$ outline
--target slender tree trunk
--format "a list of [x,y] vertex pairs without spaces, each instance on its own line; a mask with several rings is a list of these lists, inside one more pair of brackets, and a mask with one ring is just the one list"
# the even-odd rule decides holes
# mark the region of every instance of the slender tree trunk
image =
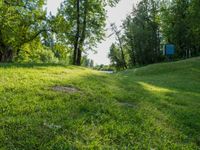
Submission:
[[132,63],[135,67],[136,63],[136,59],[135,52],[134,48],[135,48],[133,44],[133,37],[131,35],[131,55]]
[[77,59],[76,62],[77,60],[76,65],[80,66],[81,65],[82,51],[79,46],[78,49]]
[[[1,50],[0,49],[0,62],[3,62],[3,54]],[[0,48],[1,49],[1,46]]]
[[4,44],[2,36],[2,32],[0,30],[0,62],[8,62],[12,60],[12,58],[13,54],[12,49],[9,48]]
[[124,69],[127,69],[127,65],[125,59],[125,57],[123,49],[121,40],[118,34],[116,34],[118,39],[121,52],[121,55],[124,67],[126,68]]
[[133,30],[133,26],[130,27],[131,32],[130,39],[131,48],[132,58],[132,63],[135,67],[136,65],[136,53],[134,49],[135,49],[134,44],[134,39],[133,34],[134,36]]
[[4,46],[2,39],[2,33],[0,29],[0,62],[4,61],[3,60],[3,51],[4,47],[3,44]]
[[85,0],[84,5],[84,15],[83,26],[81,35],[79,43],[78,52],[77,61],[77,65],[81,65],[81,61],[83,48],[86,34],[87,20],[88,5],[88,0]]
[[116,28],[115,24],[111,24],[112,29],[117,37],[119,44],[120,49],[121,51],[121,55],[123,63],[123,67],[126,69],[127,69],[127,65],[125,60],[125,56],[124,53],[121,39],[119,33],[119,31],[117,31],[117,26]]
[[79,42],[79,38],[80,34],[79,36],[80,30],[80,0],[76,0],[76,4],[77,18],[77,28],[76,35],[74,43],[74,47],[73,60],[73,65],[77,65],[77,58],[78,50]]

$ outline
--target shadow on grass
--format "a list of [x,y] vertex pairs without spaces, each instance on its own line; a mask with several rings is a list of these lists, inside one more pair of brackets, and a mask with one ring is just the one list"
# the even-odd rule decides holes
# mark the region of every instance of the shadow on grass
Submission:
[[185,135],[186,135],[187,138],[195,143],[199,146],[200,146],[200,121],[199,123],[200,117],[200,95],[196,90],[186,89],[188,88],[182,89],[184,88],[180,89],[178,87],[174,88],[173,86],[169,86],[166,81],[165,86],[161,86],[161,84],[155,82],[154,81],[152,85],[152,82],[143,81],[143,82],[140,81],[136,83],[140,86],[140,91],[143,91],[147,97],[146,101],[152,105],[161,112],[167,116],[168,116],[171,123],[169,124],[174,128],[175,128]]
[[[183,90],[179,91],[178,87],[174,88],[169,84],[161,84],[155,81],[153,83],[146,79],[129,80],[125,78],[121,79],[116,75],[110,75],[102,73],[92,74],[81,75],[79,79],[75,78],[70,79],[70,85],[74,85],[81,90],[82,94],[74,94],[58,93],[42,89],[37,93],[35,93],[29,89],[21,89],[21,93],[25,93],[26,96],[21,96],[21,102],[15,102],[16,104],[10,104],[9,108],[16,108],[15,106],[20,105],[16,112],[9,111],[5,118],[13,117],[15,120],[11,120],[4,119],[4,131],[6,135],[5,144],[14,145],[9,149],[14,149],[14,147],[25,149],[35,149],[40,146],[44,146],[43,149],[47,149],[48,146],[55,146],[55,142],[59,141],[62,136],[65,139],[61,142],[71,142],[71,146],[75,146],[75,141],[77,141],[83,145],[92,141],[95,140],[101,144],[112,146],[115,145],[121,145],[123,146],[139,144],[139,147],[146,146],[150,143],[141,143],[144,141],[154,141],[154,137],[157,147],[166,139],[162,139],[164,132],[158,132],[159,134],[153,136],[150,130],[155,129],[144,119],[149,119],[152,112],[145,112],[147,116],[138,115],[140,110],[141,109],[145,109],[146,105],[140,105],[144,108],[134,107],[130,104],[138,105],[141,103],[149,104],[168,117],[169,121],[167,126],[171,127],[172,126],[177,130],[187,136],[188,142],[181,141],[182,146],[186,143],[199,143],[198,139],[200,131],[198,122],[199,118],[199,111],[191,105],[186,103],[181,99],[185,96]],[[53,67],[49,64],[35,64],[31,66],[16,65],[16,67],[32,68],[33,67]],[[57,79],[54,84],[69,84],[67,80]],[[25,99],[29,99],[29,93],[33,99],[34,95],[37,99],[29,102]],[[94,133],[95,137],[91,140],[90,133]],[[148,125],[142,133],[145,122]],[[121,102],[121,106],[116,105],[117,102]],[[8,67],[12,67],[14,64],[8,64]],[[135,135],[132,140],[130,134]],[[172,140],[173,144],[177,142],[176,140]],[[53,64],[54,67],[61,66]],[[181,97],[177,96],[179,95],[184,95]],[[192,103],[193,99],[189,99]],[[4,104],[8,107],[6,103]]]
[[[166,84],[154,81],[153,83],[149,80],[134,80],[131,82],[126,81],[126,79],[119,79],[114,75],[97,75],[96,78],[94,75],[85,77],[81,79],[89,84],[94,82],[92,81],[97,80],[99,85],[105,87],[108,87],[113,84],[120,90],[112,91],[112,97],[119,102],[130,104],[130,105],[135,104],[142,102],[148,103],[159,111],[166,116],[169,120],[168,125],[175,129],[186,136],[187,142],[192,142],[196,143],[196,145],[200,146],[200,121],[199,123],[200,117],[200,96],[197,89],[191,90],[193,89],[192,84],[190,86],[182,88],[183,84],[177,85],[179,86],[174,87],[173,84],[169,84],[170,81],[166,81]],[[109,96],[109,88],[107,89],[105,88],[105,95]],[[115,82],[111,79],[115,78],[116,80]]]

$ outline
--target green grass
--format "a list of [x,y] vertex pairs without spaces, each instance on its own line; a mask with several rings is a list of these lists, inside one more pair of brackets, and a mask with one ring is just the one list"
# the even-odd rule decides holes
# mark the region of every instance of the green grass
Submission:
[[[129,70],[114,74],[106,74],[80,67],[53,65],[34,65],[0,64],[0,108],[1,112],[0,121],[0,149],[17,150],[30,150],[35,149],[48,150],[87,149],[153,149],[157,150],[180,149],[200,149],[200,57],[171,63],[156,64],[133,70]],[[71,86],[80,90],[76,93],[64,93],[51,90],[55,86]]]

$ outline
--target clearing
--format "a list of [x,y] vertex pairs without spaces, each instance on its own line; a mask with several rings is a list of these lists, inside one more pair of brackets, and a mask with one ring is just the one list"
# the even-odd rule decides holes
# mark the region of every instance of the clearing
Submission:
[[1,111],[0,122],[0,149],[19,150],[43,149],[48,150],[83,149],[169,149],[200,149],[200,57],[176,62],[151,65],[145,67],[112,74],[107,74],[80,67],[55,65],[32,65],[0,64],[0,107]]

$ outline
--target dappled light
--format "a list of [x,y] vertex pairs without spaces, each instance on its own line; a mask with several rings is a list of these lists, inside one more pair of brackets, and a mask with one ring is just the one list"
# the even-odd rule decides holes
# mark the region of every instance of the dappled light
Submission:
[[160,94],[165,93],[171,93],[176,91],[174,91],[169,89],[156,86],[146,83],[142,82],[138,82],[138,84],[139,84],[146,90],[153,93],[159,93],[157,94],[162,93]]

